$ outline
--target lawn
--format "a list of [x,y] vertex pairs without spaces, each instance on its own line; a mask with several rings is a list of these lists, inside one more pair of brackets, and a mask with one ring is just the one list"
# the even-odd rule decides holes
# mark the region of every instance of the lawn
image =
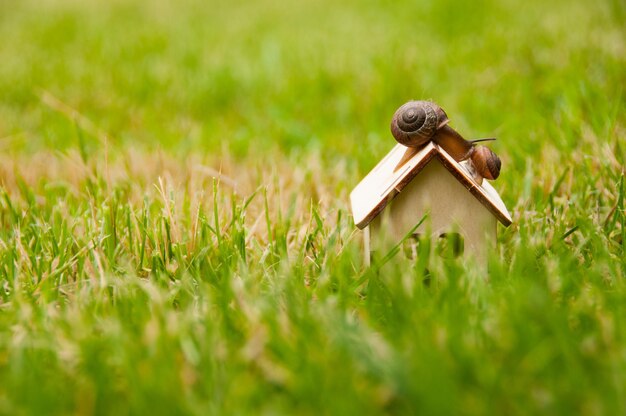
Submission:
[[[334,1],[67,0],[0,0],[0,414],[340,414],[451,414],[626,414],[626,90],[626,7],[621,0],[581,1]],[[488,276],[472,262],[429,254],[427,277],[423,267],[405,268],[391,258],[384,273],[364,264],[361,233],[354,225],[349,206],[350,191],[394,144],[388,124],[396,108],[409,99],[433,99],[447,111],[453,126],[469,138],[498,136],[490,146],[503,159],[502,175],[493,183],[512,213],[513,226],[498,229],[498,248],[490,253]]]

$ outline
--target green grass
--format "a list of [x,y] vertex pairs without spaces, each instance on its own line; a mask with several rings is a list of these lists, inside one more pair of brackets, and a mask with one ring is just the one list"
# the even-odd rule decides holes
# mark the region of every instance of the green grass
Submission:
[[[0,1],[0,414],[625,414],[626,408],[626,222],[624,165],[626,161],[626,8],[621,1],[434,1],[412,2],[354,1],[245,2],[155,1]],[[446,109],[455,127],[468,137],[499,137],[491,146],[503,159],[502,175],[494,184],[513,215],[514,225],[499,229],[499,248],[489,256],[490,278],[465,262],[429,256],[430,283],[425,285],[423,267],[406,270],[391,260],[385,274],[364,267],[360,234],[352,223],[347,196],[352,188],[394,144],[387,125],[396,107],[411,99],[433,99]]]

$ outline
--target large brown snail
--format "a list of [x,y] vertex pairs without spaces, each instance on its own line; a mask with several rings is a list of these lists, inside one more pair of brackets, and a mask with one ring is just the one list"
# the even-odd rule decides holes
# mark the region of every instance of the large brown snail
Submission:
[[449,120],[443,109],[434,103],[427,101],[410,101],[403,105],[395,112],[391,124],[391,131],[394,137],[399,143],[411,148],[420,148],[432,141],[443,149],[458,162],[469,160],[474,171],[474,178],[481,184],[483,178],[494,180],[500,175],[501,161],[495,153],[485,146],[476,146],[476,143],[496,139],[481,139],[469,141],[464,139],[461,135],[448,125]]

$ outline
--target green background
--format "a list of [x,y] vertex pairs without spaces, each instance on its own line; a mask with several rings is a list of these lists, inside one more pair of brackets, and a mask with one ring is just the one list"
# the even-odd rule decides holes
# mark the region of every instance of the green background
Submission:
[[[625,162],[626,7],[622,1],[295,1],[0,1],[0,413],[7,414],[417,414],[620,414],[626,412],[626,263]],[[498,248],[490,255],[488,280],[471,261],[445,260],[427,250],[408,271],[391,260],[385,274],[363,266],[360,236],[350,218],[348,192],[394,144],[388,124],[395,109],[409,99],[431,99],[446,109],[454,127],[468,138],[499,137],[490,146],[503,160],[502,176],[493,183],[512,213],[514,225],[499,229]]]

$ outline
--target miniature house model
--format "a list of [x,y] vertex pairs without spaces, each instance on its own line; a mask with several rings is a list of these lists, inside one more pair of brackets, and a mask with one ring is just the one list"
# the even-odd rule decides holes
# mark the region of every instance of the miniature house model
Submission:
[[350,195],[353,215],[356,226],[364,231],[366,261],[368,265],[373,252],[384,252],[401,242],[412,232],[412,236],[424,236],[427,232],[434,240],[452,234],[461,236],[463,255],[485,260],[488,247],[495,243],[497,221],[508,227],[512,221],[507,209],[495,189],[484,179],[480,185],[474,178],[471,165],[466,161],[457,162],[451,155],[434,141],[430,142],[416,150],[398,143],[357,186]]

